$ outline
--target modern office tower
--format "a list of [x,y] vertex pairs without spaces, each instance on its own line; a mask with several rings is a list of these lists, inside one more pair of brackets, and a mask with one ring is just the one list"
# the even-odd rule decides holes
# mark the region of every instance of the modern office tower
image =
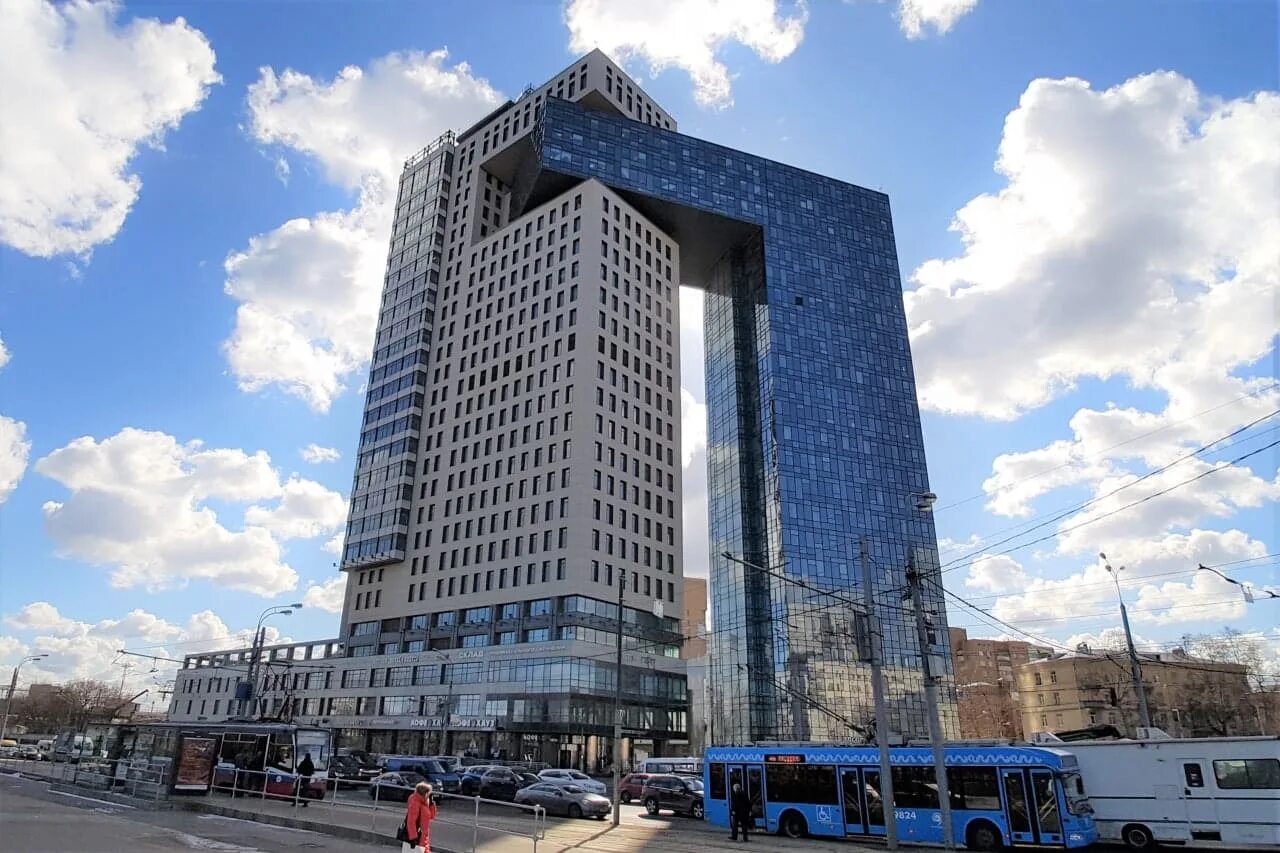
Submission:
[[626,736],[651,751],[686,735],[687,690],[679,656],[682,576],[678,299],[679,248],[662,230],[599,181],[574,181],[531,204],[511,205],[519,170],[537,165],[527,155],[544,105],[555,98],[613,112],[649,126],[671,128],[673,120],[602,54],[594,53],[456,136],[446,135],[406,162],[400,185],[342,563],[349,576],[341,632],[348,659],[366,658],[374,681],[389,654],[400,669],[416,663],[408,683],[385,687],[378,712],[331,722],[387,752],[444,747],[422,737],[440,730],[489,731],[479,749],[597,768],[608,755],[614,724],[616,629],[622,623],[626,653],[622,677]]
[[[919,507],[928,482],[887,196],[677,133],[671,118],[602,53],[594,52],[460,134],[445,136],[408,161],[402,176],[342,564],[349,577],[341,631],[347,661],[365,658],[379,696],[377,711],[330,722],[384,751],[428,749],[433,728],[493,729],[482,746],[595,766],[608,754],[616,673],[613,659],[619,590],[627,654],[622,675],[626,737],[656,751],[686,734],[687,690],[678,655],[682,584],[678,286],[704,288],[709,429],[713,725],[717,742],[847,739],[865,734],[871,718],[869,670],[856,651],[853,601],[860,600],[859,540],[864,537],[873,567],[893,730],[915,736],[927,733],[916,622],[900,595],[909,559],[919,567],[936,645],[929,650],[951,696],[945,620],[933,522]],[[955,730],[954,701],[946,698],[941,716]],[[400,670],[395,687],[385,683],[390,665]]]

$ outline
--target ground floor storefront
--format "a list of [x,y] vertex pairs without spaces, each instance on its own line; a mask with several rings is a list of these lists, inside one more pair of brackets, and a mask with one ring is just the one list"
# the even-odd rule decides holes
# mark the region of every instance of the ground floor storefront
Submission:
[[[612,770],[613,738],[591,734],[498,731],[448,730],[443,739],[441,730],[423,731],[381,729],[347,728],[334,730],[334,743],[337,750],[361,750],[375,754],[416,755],[456,755],[479,760],[503,761],[560,768],[573,768],[589,773],[606,773]],[[641,758],[669,755],[675,744],[665,739],[628,737],[623,739],[623,770],[628,770]]]

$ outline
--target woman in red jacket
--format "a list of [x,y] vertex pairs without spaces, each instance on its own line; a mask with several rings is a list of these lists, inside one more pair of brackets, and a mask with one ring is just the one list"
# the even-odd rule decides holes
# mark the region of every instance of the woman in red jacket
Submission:
[[438,808],[432,798],[432,786],[426,782],[419,782],[408,799],[405,823],[407,841],[402,846],[402,853],[430,853],[429,824],[437,816]]

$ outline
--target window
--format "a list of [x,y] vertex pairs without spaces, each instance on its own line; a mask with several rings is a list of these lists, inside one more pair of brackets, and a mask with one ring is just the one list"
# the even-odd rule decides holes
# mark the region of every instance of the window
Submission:
[[930,767],[892,767],[894,803],[901,808],[939,809],[934,768]]
[[1202,769],[1200,765],[1196,763],[1187,763],[1183,765],[1185,782],[1188,787],[1204,787],[1204,781]]
[[832,765],[771,765],[765,766],[766,788],[770,802],[803,803],[819,805],[836,805],[840,801],[836,780],[836,768]]
[[952,809],[965,809],[999,811],[1001,807],[1000,793],[995,768],[967,767],[947,768],[947,775]]
[[476,635],[468,635],[461,638],[461,646],[465,648],[483,647],[489,645],[489,636],[486,634],[478,634]]
[[550,628],[539,628],[526,631],[526,642],[544,642],[550,639]]
[[1037,672],[1038,673],[1034,673],[1034,685],[1038,686],[1042,685],[1042,678],[1041,674]]
[[552,604],[551,599],[540,599],[529,602],[529,616],[539,616],[550,615],[552,611]]
[[1280,789],[1280,759],[1243,759],[1241,760],[1214,760],[1213,767],[1217,786],[1222,789]]
[[508,631],[504,632],[498,632],[496,636],[496,641],[498,645],[507,645],[516,644],[518,640],[517,632],[513,631]]
[[491,607],[478,607],[476,608],[471,608],[465,611],[463,620],[464,624],[481,624],[490,622],[491,612]]
[[725,764],[715,763],[710,764],[710,797],[713,799],[722,800],[726,799],[725,768]]

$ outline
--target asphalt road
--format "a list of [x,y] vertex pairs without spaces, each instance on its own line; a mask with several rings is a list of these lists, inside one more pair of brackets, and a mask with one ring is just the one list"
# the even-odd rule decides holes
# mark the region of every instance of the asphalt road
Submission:
[[16,853],[158,853],[162,851],[213,851],[217,853],[274,853],[286,851],[330,851],[334,853],[387,853],[394,845],[365,845],[316,833],[281,828],[251,822],[175,811],[147,812],[93,799],[91,795],[76,796],[51,792],[46,784],[0,773],[0,851]]

